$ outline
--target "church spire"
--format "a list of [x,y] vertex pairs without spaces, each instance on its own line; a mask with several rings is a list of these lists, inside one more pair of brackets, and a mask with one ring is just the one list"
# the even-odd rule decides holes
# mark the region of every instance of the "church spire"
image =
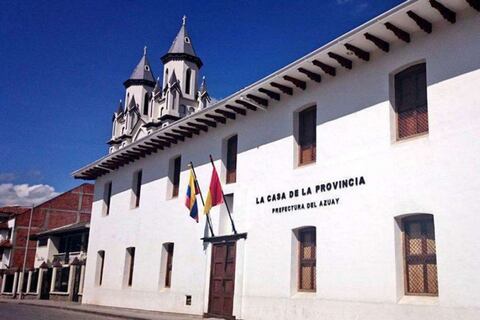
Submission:
[[151,87],[155,87],[155,79],[153,75],[151,67],[147,57],[147,48],[145,45],[143,55],[139,62],[133,71],[128,80],[124,81],[124,86],[127,88],[132,85],[146,85]]
[[172,44],[167,54],[166,54],[160,58],[164,64],[172,60],[185,60],[190,61],[196,64],[199,69],[203,64],[200,58],[196,54],[186,28],[186,16],[184,15],[182,19],[182,24],[179,31]]

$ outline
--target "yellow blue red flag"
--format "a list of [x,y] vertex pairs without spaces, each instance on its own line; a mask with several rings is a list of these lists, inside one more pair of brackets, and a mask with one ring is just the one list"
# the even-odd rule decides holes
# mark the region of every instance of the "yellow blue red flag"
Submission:
[[186,205],[190,212],[190,216],[198,222],[198,210],[196,198],[196,194],[198,193],[196,180],[192,169],[190,167],[190,176],[189,183],[187,188],[185,205]]

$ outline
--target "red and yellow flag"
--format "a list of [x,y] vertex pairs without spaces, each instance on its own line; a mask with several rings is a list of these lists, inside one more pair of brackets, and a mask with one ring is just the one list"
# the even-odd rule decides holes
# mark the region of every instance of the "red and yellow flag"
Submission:
[[206,201],[204,207],[204,214],[209,214],[211,208],[222,203],[223,203],[223,193],[220,181],[214,165],[213,168],[210,184]]

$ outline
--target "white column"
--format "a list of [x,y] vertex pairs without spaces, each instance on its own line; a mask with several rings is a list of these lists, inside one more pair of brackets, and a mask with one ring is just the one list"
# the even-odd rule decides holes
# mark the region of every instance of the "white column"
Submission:
[[57,275],[57,270],[58,272],[59,267],[53,267],[52,274],[50,290],[50,292],[54,292],[56,279]]

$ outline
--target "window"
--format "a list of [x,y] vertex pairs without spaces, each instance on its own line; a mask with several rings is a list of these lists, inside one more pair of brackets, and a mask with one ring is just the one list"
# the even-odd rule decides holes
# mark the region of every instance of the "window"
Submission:
[[15,277],[14,274],[7,274],[3,276],[5,277],[4,284],[4,291],[2,292],[11,293],[13,292],[14,282],[15,279],[13,278]]
[[143,115],[148,115],[148,108],[149,100],[150,96],[148,92],[146,94],[145,92],[144,98]]
[[173,169],[172,167],[170,171],[171,173],[170,180],[172,185],[172,189],[171,198],[173,198],[178,197],[181,167],[181,156],[177,157],[171,161],[171,165],[173,165]]
[[83,239],[81,234],[75,234],[73,235],[65,236],[60,238],[59,247],[58,251],[60,252],[58,253],[65,253],[78,252],[82,251],[82,243]]
[[42,238],[39,238],[38,241],[38,245],[39,247],[44,246],[46,246],[48,243],[48,238],[46,237]]
[[394,85],[395,87],[395,108],[397,115],[397,124],[398,138],[400,139],[428,132],[427,90],[426,79],[426,63],[421,63],[408,68],[395,75]]
[[406,285],[406,295],[438,295],[437,263],[436,258],[436,249],[433,215],[417,215],[417,216],[405,218],[403,224],[405,235],[405,263]]
[[68,288],[69,276],[70,267],[62,267],[60,268],[55,268],[56,270],[54,289],[55,292],[68,292]]
[[166,243],[164,245],[166,252],[166,259],[165,278],[165,285],[166,289],[171,287],[171,282],[172,266],[173,260],[174,244],[172,243]]
[[0,248],[0,263],[2,261],[4,252],[4,248]]
[[191,69],[187,69],[186,73],[185,88],[185,92],[186,94],[190,94],[191,80]]
[[142,170],[138,170],[140,171],[135,172],[133,177],[132,186],[133,194],[132,192],[132,197],[131,208],[135,208],[139,207],[140,202],[140,198],[142,182]]
[[181,116],[185,116],[186,115],[186,111],[187,109],[185,105],[180,105],[179,108],[179,113]]
[[308,227],[299,230],[299,282],[298,291],[307,291],[312,292],[316,291],[316,231],[314,227]]
[[27,271],[23,273],[22,284],[22,291],[20,292],[25,293],[27,292],[28,282],[29,272]]
[[104,250],[100,250],[97,254],[97,266],[96,279],[97,277],[96,283],[100,286],[102,285],[103,277],[103,273],[105,256],[105,252]]
[[300,112],[299,111],[298,120],[298,137],[299,157],[298,164],[303,165],[315,162],[316,160],[316,106],[314,106]]
[[125,274],[124,272],[124,274],[126,277],[126,285],[130,287],[132,286],[133,280],[134,263],[135,257],[135,247],[130,247],[126,249]]
[[104,203],[103,210],[103,214],[104,216],[109,215],[110,206],[112,189],[112,182],[110,181],[105,184],[104,189],[103,201]]
[[227,140],[227,144],[226,167],[226,183],[232,183],[236,182],[236,178],[237,158],[237,153],[238,137],[236,134]]
[[29,293],[36,293],[37,291],[38,280],[39,274],[39,269],[34,269],[31,274],[30,281]]

